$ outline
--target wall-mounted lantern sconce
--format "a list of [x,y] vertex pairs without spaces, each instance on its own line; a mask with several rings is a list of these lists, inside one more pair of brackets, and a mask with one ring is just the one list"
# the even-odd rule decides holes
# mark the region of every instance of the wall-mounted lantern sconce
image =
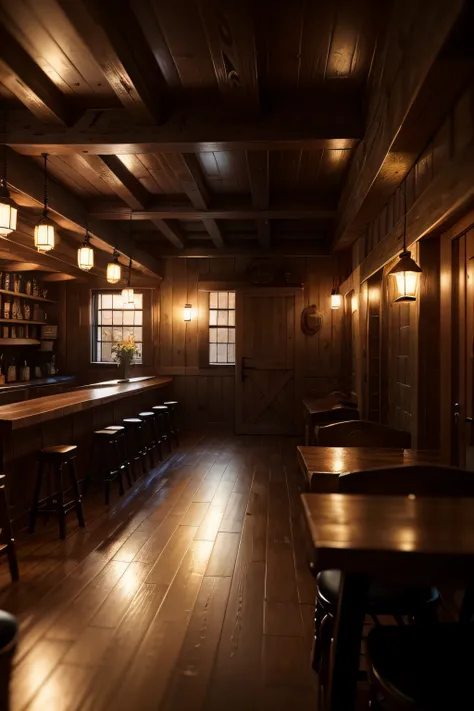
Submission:
[[192,318],[192,305],[188,303],[186,303],[184,307],[184,322],[191,322]]
[[339,310],[342,304],[342,298],[341,294],[338,293],[338,289],[336,287],[332,289],[330,303],[330,308],[333,310]]

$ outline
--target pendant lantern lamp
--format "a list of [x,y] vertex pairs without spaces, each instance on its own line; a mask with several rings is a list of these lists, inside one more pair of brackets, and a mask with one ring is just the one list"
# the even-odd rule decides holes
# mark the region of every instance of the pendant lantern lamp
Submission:
[[0,179],[0,236],[6,236],[15,230],[17,226],[17,208],[10,195],[7,184],[7,148],[4,144],[3,165],[2,175]]
[[406,190],[406,183],[405,181],[404,192],[404,217],[403,240],[403,250],[399,256],[399,260],[395,266],[390,270],[389,275],[394,277],[396,281],[397,295],[394,301],[395,303],[404,302],[412,302],[416,301],[418,288],[419,277],[422,272],[421,268],[411,256],[411,252],[406,247],[407,217]]
[[39,223],[35,226],[34,235],[34,241],[37,251],[44,253],[49,251],[55,247],[55,228],[54,223],[48,218],[48,184],[47,161],[47,153],[42,154],[44,161],[44,199],[43,214]]
[[90,244],[90,236],[87,230],[86,231],[84,241],[82,245],[78,250],[78,264],[79,268],[85,271],[90,271],[94,264],[94,251]]
[[130,257],[129,266],[129,271],[127,287],[122,290],[123,305],[125,308],[130,307],[134,305],[134,291],[130,284],[131,282],[132,259]]
[[113,260],[107,264],[106,277],[108,283],[115,284],[119,282],[121,278],[121,266],[118,260],[119,253],[115,249],[113,255]]

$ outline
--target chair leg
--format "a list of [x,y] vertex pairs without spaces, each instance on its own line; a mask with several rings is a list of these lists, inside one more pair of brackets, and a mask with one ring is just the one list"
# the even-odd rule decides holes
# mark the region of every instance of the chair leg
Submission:
[[132,468],[129,456],[128,457],[128,452],[126,440],[126,433],[123,433],[120,439],[122,449],[122,453],[124,464],[124,470],[127,481],[129,487],[132,487],[133,482],[132,478],[133,474]]
[[312,667],[314,671],[319,672],[321,663],[322,648],[321,647],[321,626],[326,613],[325,612],[320,604],[316,603],[314,622],[314,643],[313,650]]
[[75,460],[71,459],[68,463],[70,478],[75,499],[75,505],[76,513],[78,521],[80,527],[85,527],[85,523],[82,504],[82,501],[76,475]]
[[145,447],[143,433],[142,428],[142,424],[136,428],[137,446],[139,453],[140,451],[140,456],[142,467],[142,471],[145,476],[147,474],[146,461],[146,456],[147,452]]
[[41,493],[43,479],[44,467],[43,462],[39,462],[37,469],[36,479],[33,496],[33,501],[32,506],[30,511],[29,524],[29,532],[34,533],[38,513],[39,505],[39,501]]
[[63,474],[63,465],[61,464],[55,469],[56,489],[56,506],[58,519],[60,538],[65,540],[66,534],[66,518],[64,506]]
[[7,544],[7,552],[11,577],[13,581],[19,581],[19,572],[14,537],[13,539],[6,494],[5,484],[0,484],[0,517],[2,532],[1,532],[3,541]]

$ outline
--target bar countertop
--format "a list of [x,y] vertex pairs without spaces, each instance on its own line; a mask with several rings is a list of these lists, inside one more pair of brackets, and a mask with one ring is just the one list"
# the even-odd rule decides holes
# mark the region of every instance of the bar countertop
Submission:
[[104,404],[125,398],[129,395],[163,387],[171,383],[172,377],[152,377],[134,378],[127,382],[113,381],[86,386],[63,393],[38,398],[18,403],[0,406],[0,429],[5,432],[21,429],[33,425],[59,418]]

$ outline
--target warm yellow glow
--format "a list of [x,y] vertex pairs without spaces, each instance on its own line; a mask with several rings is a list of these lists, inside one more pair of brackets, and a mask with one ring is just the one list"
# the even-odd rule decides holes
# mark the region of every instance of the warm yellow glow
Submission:
[[94,253],[93,248],[88,245],[84,245],[78,249],[78,264],[79,268],[85,271],[89,271],[94,265]]
[[189,323],[192,319],[192,305],[190,304],[185,304],[184,309],[184,321]]
[[358,304],[358,297],[357,295],[353,295],[351,300],[351,304],[352,312],[353,314],[356,310],[357,312]]
[[121,293],[124,307],[131,306],[133,306],[135,302],[134,299],[134,292],[133,288],[127,287],[123,289]]
[[106,276],[108,282],[114,284],[119,282],[121,278],[121,268],[120,264],[114,261],[114,262],[108,262]]
[[334,294],[331,294],[331,309],[336,310],[340,308],[342,303],[342,298],[341,294],[336,293],[332,293]]
[[35,226],[34,235],[34,240],[35,246],[38,252],[47,252],[53,249],[55,245],[55,232],[54,225],[46,218],[39,223],[39,224]]
[[417,286],[419,273],[407,271],[398,272],[393,275],[396,279],[397,289],[398,293],[397,298],[404,297],[408,297],[412,299],[416,299]]
[[0,202],[0,235],[6,236],[15,230],[17,226],[17,208],[13,205],[7,201],[5,202]]

